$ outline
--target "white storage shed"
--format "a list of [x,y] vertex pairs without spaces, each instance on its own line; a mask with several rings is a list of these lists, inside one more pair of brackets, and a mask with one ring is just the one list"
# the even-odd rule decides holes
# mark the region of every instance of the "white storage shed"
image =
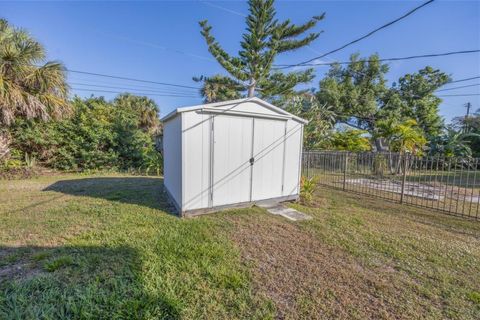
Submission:
[[229,207],[247,206],[266,201],[283,201],[298,199],[300,184],[302,143],[303,139],[303,127],[306,121],[258,98],[246,98],[231,101],[178,108],[163,118],[164,185],[168,194],[181,216],[187,216],[214,211]]

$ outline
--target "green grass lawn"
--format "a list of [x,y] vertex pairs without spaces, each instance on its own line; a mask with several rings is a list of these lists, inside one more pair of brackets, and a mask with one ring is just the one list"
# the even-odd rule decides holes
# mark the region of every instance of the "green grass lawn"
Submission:
[[113,175],[99,176],[61,175],[42,177],[30,180],[0,181],[0,319],[132,319],[247,319],[284,318],[288,319],[373,318],[441,318],[474,319],[480,317],[480,223],[451,217],[328,189],[319,189],[311,206],[291,205],[313,216],[312,220],[296,223],[269,214],[259,208],[239,209],[188,219],[180,219],[173,215],[162,191],[162,180],[158,178]]

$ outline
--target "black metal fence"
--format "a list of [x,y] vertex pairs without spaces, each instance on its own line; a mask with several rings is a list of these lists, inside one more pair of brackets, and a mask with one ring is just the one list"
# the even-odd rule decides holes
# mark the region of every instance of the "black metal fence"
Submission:
[[304,151],[303,156],[303,174],[308,177],[316,179],[319,184],[394,201],[404,204],[430,208],[443,212],[476,219],[480,219],[480,158],[472,158],[421,157],[412,155],[386,152],[364,152],[360,153],[321,151]]

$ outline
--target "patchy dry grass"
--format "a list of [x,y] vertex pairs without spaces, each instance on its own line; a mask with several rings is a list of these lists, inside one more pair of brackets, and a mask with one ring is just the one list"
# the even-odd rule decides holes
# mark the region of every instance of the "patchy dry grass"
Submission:
[[294,319],[368,318],[391,319],[430,318],[477,319],[480,314],[480,223],[451,217],[328,189],[319,189],[312,206],[291,205],[313,216],[312,220],[296,223],[268,214],[261,208],[233,210],[192,219],[179,219],[169,214],[170,209],[163,195],[161,178],[114,176],[65,176],[0,182],[0,318],[53,318],[230,319],[271,318]]
[[235,224],[233,238],[240,248],[245,261],[255,269],[254,276],[255,288],[273,300],[280,317],[292,319],[369,318],[398,319],[424,318],[439,319],[476,319],[480,317],[480,305],[477,298],[480,290],[480,224],[474,221],[462,220],[422,210],[321,188],[315,198],[315,207],[292,206],[313,216],[313,220],[292,224],[277,217],[255,214],[232,215],[224,217]]
[[44,177],[36,180],[0,181],[0,319],[62,319],[67,318],[100,319],[185,319],[268,318],[273,316],[273,309],[268,300],[257,296],[251,289],[248,269],[242,265],[238,251],[226,236],[226,226],[210,218],[183,220],[169,214],[170,208],[162,194],[162,179],[125,176],[101,176],[95,177],[63,176],[59,177]]

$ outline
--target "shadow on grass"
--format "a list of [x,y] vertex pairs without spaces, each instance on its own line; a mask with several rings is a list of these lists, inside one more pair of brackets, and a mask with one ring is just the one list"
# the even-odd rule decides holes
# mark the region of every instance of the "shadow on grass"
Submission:
[[67,246],[51,248],[30,246],[24,247],[10,247],[0,246],[0,319],[50,319],[79,318],[102,319],[135,319],[152,317],[159,318],[178,319],[180,316],[177,304],[166,296],[158,295],[153,296],[146,292],[145,282],[141,275],[142,265],[141,258],[136,250],[127,246],[111,247],[87,246]]
[[53,191],[65,194],[77,196],[83,196],[97,198],[129,204],[139,205],[164,211],[170,214],[176,214],[175,208],[170,204],[164,191],[163,179],[152,177],[100,177],[96,178],[91,178],[64,180],[57,181],[42,191]]

